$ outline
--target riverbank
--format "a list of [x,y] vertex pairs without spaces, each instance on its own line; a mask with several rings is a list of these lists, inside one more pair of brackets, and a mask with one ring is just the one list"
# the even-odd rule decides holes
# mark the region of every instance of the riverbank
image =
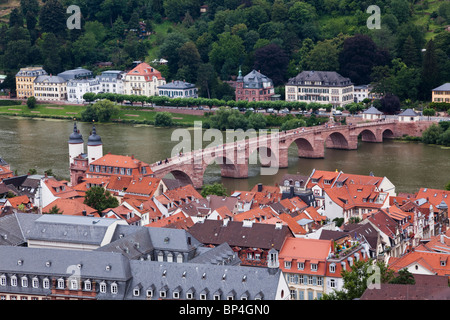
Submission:
[[[79,105],[67,105],[45,104],[40,104],[31,110],[25,105],[0,106],[0,115],[28,118],[59,119],[66,120],[81,119],[81,112],[87,107]],[[162,110],[143,109],[139,110],[130,108],[120,108],[118,115],[110,122],[151,125],[154,125],[156,114]],[[192,126],[195,121],[202,121],[206,119],[204,115],[199,113],[193,114],[185,112],[175,112],[172,110],[163,110],[171,113],[173,121],[175,126],[185,127]]]

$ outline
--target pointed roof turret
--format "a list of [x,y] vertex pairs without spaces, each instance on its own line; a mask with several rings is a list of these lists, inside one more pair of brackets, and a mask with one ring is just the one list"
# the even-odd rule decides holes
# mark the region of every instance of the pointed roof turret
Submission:
[[70,135],[69,138],[69,142],[70,144],[74,144],[83,143],[84,141],[82,137],[82,136],[77,128],[77,125],[75,121],[74,123],[74,127],[73,131]]
[[87,145],[89,146],[93,146],[102,145],[102,141],[100,136],[98,134],[97,136],[95,125],[93,125],[93,127],[91,135],[89,136]]

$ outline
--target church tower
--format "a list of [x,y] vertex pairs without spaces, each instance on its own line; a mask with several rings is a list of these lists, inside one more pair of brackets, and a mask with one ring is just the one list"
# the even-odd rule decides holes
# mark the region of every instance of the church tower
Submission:
[[89,164],[94,161],[102,157],[103,155],[103,149],[101,137],[97,135],[95,125],[93,125],[92,133],[91,134],[88,139],[87,148],[88,160]]
[[74,162],[74,158],[79,156],[79,155],[84,153],[84,141],[82,136],[77,128],[76,122],[74,122],[74,128],[72,133],[70,134],[68,143],[69,145],[69,161],[71,166]]

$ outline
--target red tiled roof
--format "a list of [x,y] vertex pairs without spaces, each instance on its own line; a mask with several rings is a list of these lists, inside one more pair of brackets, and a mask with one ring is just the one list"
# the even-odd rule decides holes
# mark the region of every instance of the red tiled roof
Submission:
[[17,209],[19,205],[23,204],[26,205],[30,203],[31,202],[27,195],[23,195],[22,196],[18,196],[10,198],[8,198],[8,202],[10,203],[13,208]]
[[133,69],[127,73],[127,75],[132,76],[144,76],[146,82],[147,81],[151,81],[154,76],[158,79],[164,79],[164,77],[162,77],[161,72],[160,72],[148,64],[144,62],[138,65]]
[[108,154],[107,154],[102,157],[92,162],[91,161],[91,165],[99,165],[116,167],[129,168],[137,168],[141,162],[141,166],[149,166],[146,163],[134,158],[134,157],[120,155]]
[[[393,270],[398,271],[404,268],[407,268],[415,264],[417,264],[428,270],[432,273],[443,276],[450,276],[450,261],[448,253],[440,253],[434,252],[418,251],[416,247],[415,251],[407,253],[407,254],[397,259],[393,263],[389,263],[389,265]],[[445,263],[444,265],[440,265],[443,260]]]
[[59,208],[63,215],[76,215],[78,216],[83,215],[83,211],[86,211],[86,214],[93,214],[99,217],[96,210],[91,207],[84,204],[81,201],[72,199],[62,199],[60,198],[55,200],[42,209],[42,212],[49,212],[55,205]]
[[134,180],[132,180],[128,186],[126,192],[129,193],[133,193],[138,194],[147,195],[151,197],[156,192],[158,187],[161,180],[157,178],[149,177],[144,177]]

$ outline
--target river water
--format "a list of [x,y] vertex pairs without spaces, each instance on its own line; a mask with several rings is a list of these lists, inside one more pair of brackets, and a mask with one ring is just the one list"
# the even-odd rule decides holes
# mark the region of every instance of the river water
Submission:
[[[204,183],[222,182],[230,194],[235,190],[249,190],[258,183],[273,185],[280,182],[285,173],[308,175],[315,169],[336,171],[341,170],[346,173],[362,174],[367,175],[371,172],[376,176],[386,176],[396,187],[396,192],[416,192],[422,187],[442,189],[450,180],[450,149],[410,142],[402,142],[389,140],[382,143],[371,143],[359,142],[358,150],[342,150],[326,149],[324,159],[306,159],[297,157],[297,147],[294,142],[289,149],[289,168],[279,170],[277,174],[268,176],[260,175],[260,168],[257,164],[249,166],[249,179],[220,178],[220,166],[213,164],[207,168],[204,179]],[[17,170],[18,174],[25,174],[32,167],[40,174],[50,168],[56,176],[69,179],[68,138],[73,129],[73,123],[69,121],[0,117],[0,157],[10,164],[13,171]],[[171,141],[173,129],[106,123],[108,124],[96,123],[97,133],[102,137],[104,154],[109,153],[133,156],[147,163],[153,163],[171,156],[172,148],[181,141]],[[86,144],[92,127],[91,123],[77,123]],[[205,142],[206,146],[212,142]]]

